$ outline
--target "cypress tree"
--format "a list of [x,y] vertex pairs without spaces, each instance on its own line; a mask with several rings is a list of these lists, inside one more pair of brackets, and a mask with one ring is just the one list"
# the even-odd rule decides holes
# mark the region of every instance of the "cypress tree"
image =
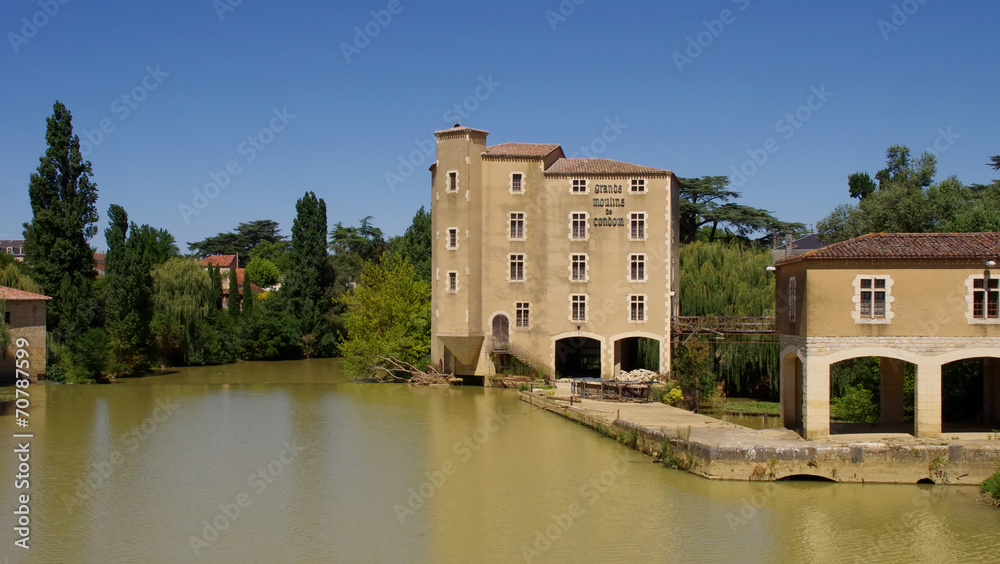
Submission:
[[[241,309],[241,297],[238,282],[238,276],[235,268],[229,270],[228,278],[229,290],[229,296],[228,307],[230,316],[234,318],[238,317]],[[250,288],[248,284],[246,288]]]
[[327,217],[325,201],[316,197],[315,193],[307,192],[296,204],[297,215],[292,228],[292,248],[290,252],[291,266],[282,289],[282,294],[287,301],[290,312],[297,321],[305,355],[310,356],[315,352],[314,345],[325,336],[320,334],[325,326],[324,314],[328,308],[323,299],[324,291],[329,282],[329,268],[327,262]]
[[91,163],[82,159],[79,137],[73,134],[71,113],[58,100],[53,107],[53,115],[47,119],[46,141],[47,148],[35,173],[30,176],[29,197],[33,215],[32,222],[24,224],[25,260],[31,268],[31,277],[42,286],[44,292],[54,298],[47,312],[48,327],[60,341],[67,342],[89,329],[96,315],[97,302],[92,293],[91,283],[96,276],[93,252],[87,241],[97,233],[97,185],[91,181]]

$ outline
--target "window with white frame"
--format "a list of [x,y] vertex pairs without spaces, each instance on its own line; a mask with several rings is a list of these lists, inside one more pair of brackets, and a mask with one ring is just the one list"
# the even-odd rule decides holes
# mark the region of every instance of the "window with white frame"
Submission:
[[583,193],[587,193],[587,179],[572,179],[571,188],[571,192],[576,194]]
[[516,281],[525,281],[525,276],[524,268],[525,264],[525,254],[509,254],[509,281],[515,282]]
[[509,240],[525,240],[525,212],[510,212],[509,217]]
[[523,173],[511,173],[511,184],[510,189],[511,193],[523,193]]
[[788,321],[792,323],[796,322],[797,290],[797,283],[795,277],[790,277],[788,281],[787,297],[788,313]]
[[645,261],[646,257],[645,254],[629,254],[629,281],[645,281],[646,279]]
[[646,189],[645,183],[645,179],[631,179],[631,183],[630,190],[631,193],[645,193]]
[[573,294],[571,297],[571,305],[570,318],[572,321],[581,322],[586,321],[587,317],[587,295],[583,294]]
[[530,328],[530,306],[529,302],[515,302],[515,328]]
[[570,269],[570,280],[577,282],[586,281],[588,277],[587,268],[587,262],[588,258],[587,254],[572,254],[570,257],[571,268]]
[[446,192],[458,192],[458,171],[448,171],[447,183]]
[[634,322],[642,322],[646,321],[645,300],[645,295],[629,295],[629,321]]
[[456,293],[458,290],[458,271],[449,271],[447,274],[447,291],[450,293]]
[[994,278],[987,275],[971,277],[972,305],[972,319],[977,320],[993,320],[1000,319],[1000,279]]
[[570,238],[573,240],[587,240],[587,234],[588,214],[585,212],[574,212],[570,214],[571,223],[570,228]]
[[891,303],[895,300],[891,295],[891,288],[893,284],[892,277],[885,275],[858,275],[854,281],[854,296],[855,310],[852,315],[857,323],[866,323],[870,324],[889,323],[894,315],[891,310]]
[[634,212],[630,214],[630,225],[629,240],[645,240],[646,236],[646,212]]
[[446,247],[451,250],[458,249],[458,233],[459,231],[457,227],[452,228],[448,228],[446,238]]

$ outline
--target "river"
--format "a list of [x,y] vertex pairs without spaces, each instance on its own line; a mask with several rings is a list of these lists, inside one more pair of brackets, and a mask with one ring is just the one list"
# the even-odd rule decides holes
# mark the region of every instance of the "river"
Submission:
[[[794,482],[772,483],[716,482],[650,463],[647,457],[581,426],[518,401],[514,391],[468,387],[419,387],[349,383],[340,373],[337,360],[308,360],[175,369],[170,373],[108,385],[33,385],[30,497],[30,552],[12,546],[11,525],[16,493],[11,486],[17,465],[9,432],[0,466],[5,476],[1,507],[6,515],[0,562],[303,562],[768,562],[996,562],[1000,548],[1000,512],[976,502],[977,490],[971,487]],[[0,418],[13,430],[11,414]]]

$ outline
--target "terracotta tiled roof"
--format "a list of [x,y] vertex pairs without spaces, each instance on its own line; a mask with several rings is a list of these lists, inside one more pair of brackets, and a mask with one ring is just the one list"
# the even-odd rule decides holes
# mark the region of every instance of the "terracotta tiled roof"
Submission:
[[546,174],[567,175],[603,174],[646,175],[667,175],[670,171],[606,159],[562,158],[555,161],[545,172]]
[[52,298],[47,296],[4,286],[0,286],[0,299],[8,301],[18,301],[51,300]]
[[779,264],[811,259],[949,259],[994,260],[1000,259],[1000,233],[992,232],[983,233],[874,233],[836,243],[799,255],[777,261]]
[[236,255],[211,255],[200,260],[200,263],[204,266],[231,267],[233,263],[236,259]]
[[558,144],[517,143],[516,143],[504,143],[488,147],[483,154],[484,157],[527,157],[542,158],[548,155],[554,151],[561,148]]
[[462,126],[457,124],[450,128],[442,130],[434,131],[435,135],[448,134],[458,133],[467,131],[480,133],[488,135],[489,133],[486,131],[468,127]]

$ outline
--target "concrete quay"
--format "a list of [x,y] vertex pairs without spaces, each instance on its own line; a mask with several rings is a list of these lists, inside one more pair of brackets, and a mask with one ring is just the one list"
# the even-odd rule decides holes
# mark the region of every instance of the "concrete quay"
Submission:
[[661,457],[677,467],[710,479],[771,481],[786,479],[821,479],[838,482],[925,483],[960,485],[977,485],[995,472],[1000,461],[1000,438],[987,433],[945,433],[939,439],[919,439],[908,433],[889,429],[853,434],[840,433],[809,442],[793,431],[783,428],[756,430],[659,403],[620,403],[574,398],[570,406],[569,383],[559,383],[554,390],[521,391],[521,400],[599,431],[654,457]]

